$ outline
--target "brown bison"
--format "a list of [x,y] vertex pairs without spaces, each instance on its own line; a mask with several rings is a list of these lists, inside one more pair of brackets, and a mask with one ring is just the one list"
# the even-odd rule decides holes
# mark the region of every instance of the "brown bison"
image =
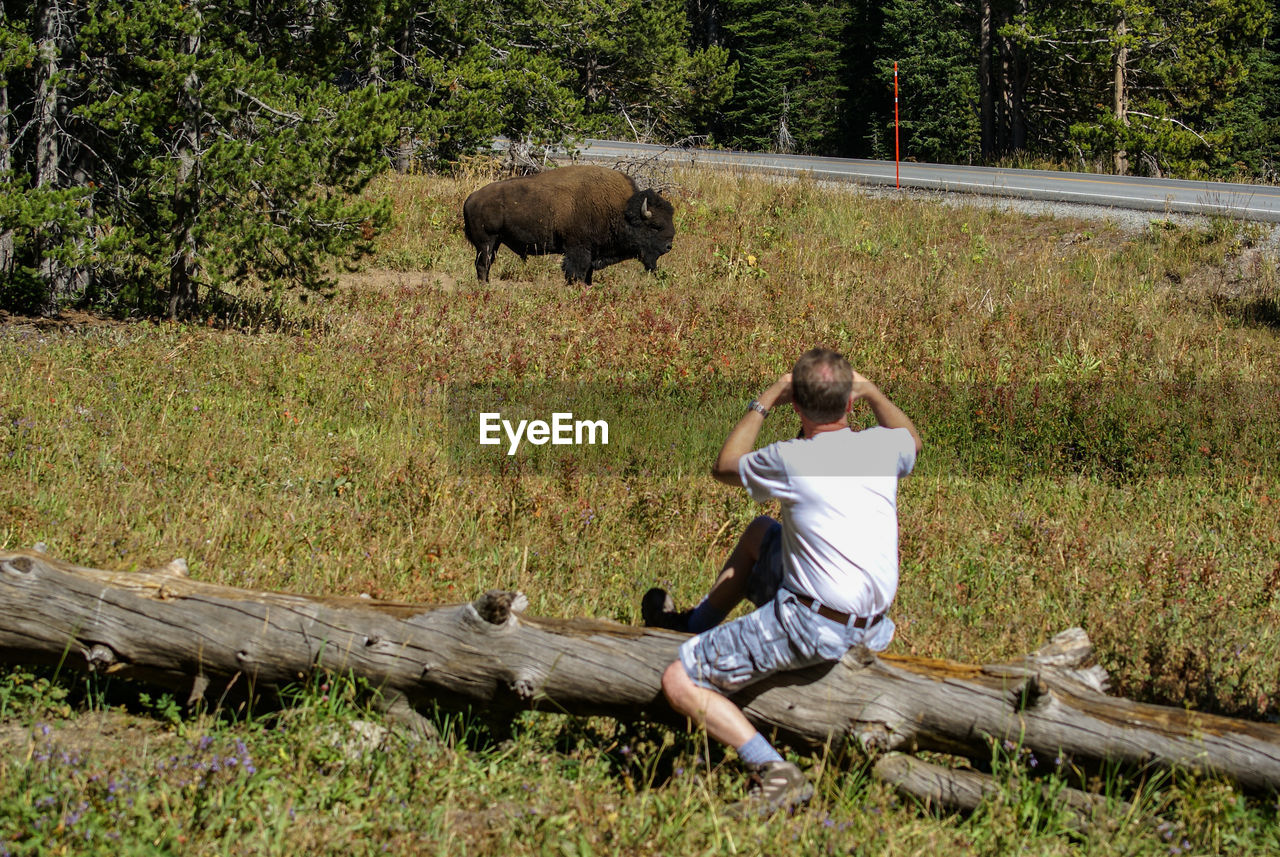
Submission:
[[480,282],[488,282],[490,267],[499,246],[504,244],[524,260],[530,255],[563,253],[562,267],[568,282],[579,280],[591,285],[593,271],[629,259],[639,259],[648,271],[656,270],[658,258],[671,250],[674,233],[672,205],[653,190],[639,191],[634,181],[625,174],[605,167],[580,165],[557,168],[539,174],[494,182],[476,191],[465,200],[463,210],[466,236],[476,250],[476,273]]

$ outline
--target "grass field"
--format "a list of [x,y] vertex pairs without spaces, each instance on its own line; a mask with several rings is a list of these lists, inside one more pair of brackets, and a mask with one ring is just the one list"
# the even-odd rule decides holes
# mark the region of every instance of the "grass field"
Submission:
[[[839,348],[917,421],[927,449],[901,492],[902,574],[894,651],[977,662],[1015,657],[1071,624],[1086,628],[1120,696],[1265,720],[1280,706],[1280,392],[1280,277],[1248,226],[1217,220],[1194,228],[1153,221],[1147,230],[901,200],[716,173],[663,175],[676,208],[677,242],[655,277],[631,261],[600,272],[593,288],[565,287],[556,256],[521,261],[502,250],[489,286],[476,285],[459,215],[462,200],[483,178],[388,177],[369,192],[394,198],[398,218],[365,269],[344,274],[331,302],[253,295],[197,323],[6,320],[0,342],[0,549],[46,544],[51,555],[88,566],[141,569],[185,556],[194,577],[236,586],[449,603],[501,586],[525,591],[533,614],[637,621],[639,594],[659,582],[685,602],[699,594],[758,507],[706,475],[715,450],[746,402],[814,343]],[[1094,833],[1073,833],[1017,761],[996,759],[1003,795],[971,816],[932,815],[897,799],[860,769],[804,759],[820,789],[808,812],[767,823],[731,821],[721,813],[741,785],[733,759],[660,729],[528,714],[510,741],[494,742],[477,720],[443,719],[440,745],[348,754],[340,740],[365,713],[356,687],[337,676],[298,687],[296,705],[280,716],[239,711],[189,717],[168,697],[20,667],[0,674],[0,854],[580,854],[1277,853],[1277,804],[1204,779],[1111,777],[1092,785],[1139,807]],[[609,446],[521,449],[478,445],[475,409],[544,420],[558,409],[611,423]],[[786,420],[770,420],[771,439],[796,431]]]

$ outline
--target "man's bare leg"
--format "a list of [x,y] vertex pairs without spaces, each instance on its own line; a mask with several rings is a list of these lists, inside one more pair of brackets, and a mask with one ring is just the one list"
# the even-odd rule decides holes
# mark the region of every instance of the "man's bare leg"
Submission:
[[752,774],[756,784],[746,798],[727,809],[734,816],[771,814],[779,810],[790,811],[808,802],[814,790],[798,766],[784,760],[751,724],[736,704],[720,694],[693,682],[681,661],[677,660],[665,670],[662,679],[663,691],[672,708],[706,730],[710,737],[735,749]]
[[736,748],[740,747],[753,737],[757,731],[735,704],[720,694],[694,683],[682,663],[677,660],[668,666],[662,677],[662,689],[673,709],[689,718],[695,724],[705,728],[709,736],[726,745]]
[[748,526],[727,559],[706,597],[706,601],[715,609],[728,615],[745,597],[751,573],[759,556],[764,536],[775,523],[774,519],[763,515],[755,518]]
[[764,536],[776,522],[768,516],[758,516],[748,526],[730,554],[705,597],[697,606],[686,611],[676,611],[666,591],[655,588],[648,591],[642,601],[642,616],[646,625],[698,633],[720,623],[746,596],[751,573],[759,556]]

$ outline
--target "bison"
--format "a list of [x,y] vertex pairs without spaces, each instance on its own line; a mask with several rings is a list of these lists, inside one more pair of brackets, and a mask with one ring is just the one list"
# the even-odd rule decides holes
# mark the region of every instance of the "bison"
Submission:
[[463,206],[466,237],[475,248],[477,280],[488,283],[490,266],[500,245],[504,244],[524,260],[530,255],[563,253],[562,267],[568,282],[579,280],[591,285],[593,271],[629,259],[639,259],[648,271],[656,270],[658,258],[671,250],[674,233],[672,205],[653,190],[640,191],[629,176],[606,167],[578,165],[562,167],[531,176],[514,178],[491,183],[470,194]]

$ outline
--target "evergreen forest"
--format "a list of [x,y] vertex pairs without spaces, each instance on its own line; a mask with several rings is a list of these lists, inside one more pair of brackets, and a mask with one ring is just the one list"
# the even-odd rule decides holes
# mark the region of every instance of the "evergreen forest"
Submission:
[[361,258],[390,217],[388,203],[360,192],[380,172],[447,169],[503,136],[532,151],[590,136],[855,157],[893,157],[895,62],[898,73],[901,156],[921,161],[1010,165],[1168,176],[1276,181],[1280,166],[1280,59],[1272,36],[1280,0],[593,0],[371,0],[236,0],[178,3],[147,0],[3,0],[0,4],[0,310],[37,313],[72,304],[186,317],[230,283],[325,292],[337,264]]

